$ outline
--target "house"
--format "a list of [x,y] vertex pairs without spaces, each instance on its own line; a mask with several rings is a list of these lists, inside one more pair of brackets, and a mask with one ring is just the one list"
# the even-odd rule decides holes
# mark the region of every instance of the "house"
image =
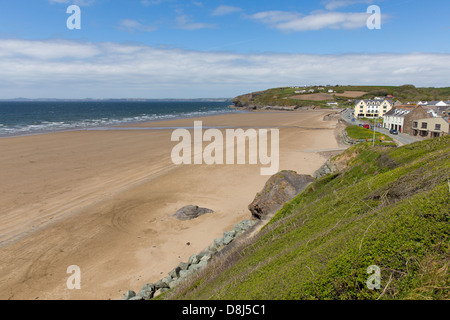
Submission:
[[420,135],[418,136],[430,138],[443,136],[449,134],[450,130],[449,118],[439,117],[435,117],[431,118],[427,118],[414,120],[412,126],[413,135],[415,136]]
[[367,118],[372,118],[385,116],[383,115],[393,108],[393,100],[360,100],[355,104],[354,113],[356,118],[366,117]]
[[449,107],[450,105],[450,101],[445,101],[441,100],[439,101],[420,101],[416,104],[423,106],[436,107]]
[[328,93],[334,93],[334,90],[330,89],[329,88]]
[[431,118],[431,115],[425,110],[423,106],[417,106],[407,114],[405,115],[403,123],[403,133],[414,135],[415,132],[412,127],[413,127],[413,122],[418,121],[416,120],[422,119]]
[[406,105],[407,106],[400,106],[392,108],[391,110],[384,114],[383,119],[383,126],[385,129],[392,130],[396,130],[401,133],[403,131],[404,125],[404,119],[407,114],[414,109],[414,106],[410,106]]
[[426,105],[422,107],[433,117],[444,117],[449,114],[448,113],[450,109],[450,107],[448,106],[444,106],[436,104],[434,105]]

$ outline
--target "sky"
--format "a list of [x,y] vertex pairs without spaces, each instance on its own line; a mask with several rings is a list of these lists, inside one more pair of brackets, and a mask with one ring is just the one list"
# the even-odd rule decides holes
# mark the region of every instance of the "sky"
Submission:
[[[239,1],[203,0],[0,0],[0,99],[28,98],[227,98],[254,91],[283,86],[324,85],[396,85],[411,84],[421,87],[449,87],[450,63],[450,1],[446,0],[295,0],[243,0]],[[76,5],[80,11],[67,10]]]

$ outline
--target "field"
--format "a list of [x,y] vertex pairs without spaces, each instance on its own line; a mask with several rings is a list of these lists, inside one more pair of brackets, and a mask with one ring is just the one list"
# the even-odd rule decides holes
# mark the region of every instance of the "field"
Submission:
[[313,94],[309,94],[297,95],[289,97],[290,99],[299,100],[319,101],[335,100],[332,94],[324,93],[315,93]]
[[344,91],[344,93],[335,93],[334,95],[341,97],[355,98],[359,98],[367,94],[368,94],[368,92],[360,91]]
[[367,94],[367,92],[357,91],[346,91],[343,93],[317,93],[309,94],[297,95],[289,97],[290,99],[301,100],[318,101],[322,101],[335,100],[335,96],[351,98],[357,98]]

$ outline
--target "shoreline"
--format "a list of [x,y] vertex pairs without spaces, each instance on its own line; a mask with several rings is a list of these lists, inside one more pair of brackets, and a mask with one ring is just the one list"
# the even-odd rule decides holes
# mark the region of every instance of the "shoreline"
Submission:
[[149,123],[159,122],[163,122],[173,120],[194,119],[200,117],[217,116],[238,113],[247,113],[251,111],[245,110],[237,110],[229,106],[220,111],[207,111],[202,114],[202,112],[196,112],[200,114],[191,115],[193,114],[183,115],[176,115],[172,118],[169,114],[165,115],[167,118],[160,119],[160,118],[151,120],[147,119],[144,120],[126,121],[125,120],[119,121],[115,124],[97,125],[88,126],[84,127],[62,128],[54,130],[49,129],[48,131],[44,129],[42,130],[38,130],[35,132],[28,132],[16,134],[16,133],[8,135],[0,135],[0,139],[9,138],[47,134],[66,132],[83,131],[96,130],[104,128],[114,128],[128,126],[132,126]]
[[[0,180],[1,205],[4,211],[0,217],[0,238],[9,230],[28,231],[21,239],[0,248],[0,259],[4,267],[0,274],[0,299],[119,299],[128,288],[136,288],[157,279],[194,253],[199,252],[214,239],[237,223],[251,217],[247,207],[269,177],[259,175],[259,165],[220,165],[174,166],[170,160],[170,130],[99,130],[56,133],[0,139],[0,147],[8,151],[0,156],[0,163],[5,169]],[[287,169],[311,175],[327,160],[320,152],[302,151],[316,149],[334,149],[339,146],[334,136],[335,121],[322,121],[323,116],[330,110],[315,111],[236,113],[195,118],[159,121],[132,126],[154,128],[162,124],[166,127],[190,127],[194,119],[203,121],[205,127],[280,127],[280,170]],[[187,203],[213,209],[215,213],[205,215],[191,221],[178,221],[171,216],[175,211]],[[82,272],[82,290],[68,290],[65,285],[67,279],[66,268],[70,265],[79,265]]]

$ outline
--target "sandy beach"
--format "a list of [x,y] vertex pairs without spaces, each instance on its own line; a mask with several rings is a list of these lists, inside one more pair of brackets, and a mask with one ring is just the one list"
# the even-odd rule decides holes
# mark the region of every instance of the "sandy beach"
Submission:
[[[0,139],[0,299],[121,299],[126,290],[139,290],[144,284],[159,280],[178,264],[203,249],[239,221],[250,218],[248,206],[269,177],[260,175],[261,165],[174,165],[171,159],[171,150],[178,143],[170,141],[173,129],[150,130],[149,127],[193,127],[194,118],[133,125],[135,126],[108,130],[89,130],[64,132]],[[329,110],[286,112],[257,112],[221,115],[199,118],[205,127],[268,128],[280,128],[280,170],[288,169],[311,175],[326,161],[326,151],[339,148],[335,135],[336,121],[322,121]],[[179,221],[172,216],[180,208],[189,204],[209,208],[215,211],[190,221]],[[67,267],[75,264],[81,268],[81,290],[69,290],[66,285]]]

